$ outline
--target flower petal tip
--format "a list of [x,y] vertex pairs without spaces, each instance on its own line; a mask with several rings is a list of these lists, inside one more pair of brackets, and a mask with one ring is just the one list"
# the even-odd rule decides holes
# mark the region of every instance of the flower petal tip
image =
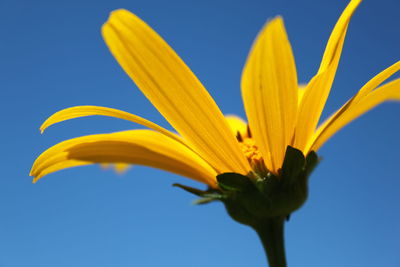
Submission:
[[32,169],[29,174],[29,176],[33,177],[32,180],[32,184],[35,184],[40,178],[40,176],[37,176],[37,172],[36,174],[33,169]]
[[126,13],[124,14],[128,13],[131,14],[131,12],[125,9],[121,8],[117,9],[116,9],[110,12],[110,16],[113,15],[123,14]]
[[110,22],[112,20],[117,19],[121,19],[124,17],[129,17],[129,19],[138,19],[138,17],[136,15],[129,11],[125,9],[118,9],[111,11],[109,15],[108,19],[104,25],[103,26]]

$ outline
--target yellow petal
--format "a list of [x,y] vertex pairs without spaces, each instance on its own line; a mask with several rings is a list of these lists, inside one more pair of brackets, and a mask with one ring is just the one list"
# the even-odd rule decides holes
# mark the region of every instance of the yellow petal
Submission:
[[300,104],[304,95],[305,89],[308,86],[306,85],[299,85],[298,88],[298,106],[300,106]]
[[[361,88],[355,96],[354,96],[344,105],[336,112],[326,120],[319,126],[317,130],[314,134],[312,139],[308,142],[305,150],[306,154],[310,149],[318,149],[322,144],[319,136],[325,132],[325,130],[347,110],[355,105],[372,91],[383,82],[387,79],[400,70],[400,61],[399,61],[384,70],[374,77]],[[327,137],[325,137],[323,143],[327,141]],[[329,134],[331,137],[334,133]],[[315,143],[318,142],[318,144]]]
[[103,36],[111,52],[121,66],[144,94],[175,129],[190,143],[191,147],[220,172],[230,171],[245,174],[250,170],[250,166],[242,153],[236,140],[217,105],[197,78],[185,64],[160,36],[135,15],[125,10],[117,10],[112,13],[102,29]]
[[180,142],[183,142],[181,138],[175,134],[160,126],[154,123],[136,115],[123,111],[116,109],[98,106],[74,106],[76,107],[67,108],[59,111],[55,113],[51,116],[41,125],[40,129],[42,134],[46,128],[54,124],[71,119],[88,116],[100,115],[105,116],[113,117],[126,120],[142,125],[159,132],[164,134],[169,137],[174,139]]
[[[47,175],[60,170],[73,167],[84,166],[89,165],[94,163],[90,162],[89,162],[77,160],[67,160],[63,159],[65,160],[61,160],[58,162],[48,166],[48,167],[41,170],[36,175],[33,180],[33,183],[35,183],[41,178]],[[33,168],[30,175],[33,176]]]
[[246,138],[244,137],[248,137],[248,130],[247,123],[241,118],[237,116],[233,115],[226,115],[225,117],[233,133],[234,133],[236,137],[238,134],[239,133],[241,137]]
[[328,41],[318,72],[309,83],[305,90],[299,109],[298,121],[296,127],[294,147],[303,150],[312,136],[316,128],[319,121],[333,82],[342,51],[343,45],[347,30],[351,17],[360,3],[361,3],[361,0],[352,0],[343,12],[335,26]]
[[398,79],[388,83],[373,91],[354,104],[349,107],[333,120],[328,120],[331,122],[325,127],[319,128],[315,135],[315,140],[309,150],[317,150],[331,137],[337,132],[349,123],[363,114],[380,104],[386,101],[391,100],[400,100],[400,79]]
[[356,103],[361,99],[372,91],[382,83],[389,78],[394,74],[400,70],[400,61],[399,61],[384,70],[377,75],[373,78],[360,89],[358,93],[354,96],[351,102],[351,104],[355,104]]
[[246,112],[252,134],[260,150],[269,169],[276,172],[281,167],[287,145],[291,144],[295,124],[297,109],[297,99],[298,89],[296,69],[291,47],[286,33],[282,18],[278,17],[267,23],[260,33],[254,43],[245,66],[242,77],[242,93]]
[[363,0],[351,0],[341,15],[334,28],[330,36],[322,59],[318,73],[320,73],[328,69],[331,64],[338,64],[333,62],[339,53],[339,58],[340,56],[342,48],[348,25],[353,14],[362,1]]
[[328,91],[324,89],[331,86],[327,82],[328,78],[329,79],[334,77],[330,74],[333,72],[326,71],[313,77],[304,90],[299,107],[298,120],[296,124],[294,142],[294,147],[303,151],[304,152],[307,142],[311,137],[314,132],[315,128],[318,123],[324,104],[320,103],[326,101]]
[[[74,106],[76,107],[67,108],[59,111],[55,113],[51,116],[41,125],[40,129],[42,133],[50,126],[57,123],[67,120],[81,117],[98,115],[105,116],[113,117],[130,121],[147,127],[163,134],[181,143],[191,149],[187,142],[180,137],[176,134],[158,125],[139,116],[123,111],[116,109],[106,107],[96,106]],[[120,168],[115,166],[116,172],[123,172],[127,167],[122,167],[122,164]]]
[[71,167],[96,163],[114,163],[137,164],[149,166],[176,173],[207,184],[211,186],[216,187],[215,178],[217,174],[213,168],[196,154],[185,146],[178,142],[160,133],[149,130],[132,130],[122,132],[85,136],[64,141],[50,148],[41,154],[34,163],[31,172],[35,182],[45,175],[63,169]]

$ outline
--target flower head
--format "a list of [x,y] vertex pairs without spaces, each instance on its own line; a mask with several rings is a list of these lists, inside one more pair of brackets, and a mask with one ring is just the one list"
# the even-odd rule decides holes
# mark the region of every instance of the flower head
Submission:
[[279,177],[288,146],[300,151],[306,157],[311,151],[316,151],[334,134],[354,119],[383,102],[390,100],[400,100],[400,79],[380,85],[400,69],[400,61],[381,72],[369,81],[346,103],[323,123],[318,126],[322,112],[334,79],[350,19],[361,0],[352,0],[343,12],[335,26],[329,39],[317,73],[305,86],[298,86],[295,62],[282,17],[277,17],[266,23],[254,42],[243,71],[241,87],[248,124],[236,116],[224,116],[203,85],[179,57],[157,33],[138,17],[126,10],[115,10],[101,29],[104,39],[114,57],[143,93],[172,126],[177,134],[141,117],[116,109],[94,106],[78,106],[62,110],[49,117],[41,127],[41,132],[53,124],[69,119],[94,115],[110,116],[131,121],[143,125],[149,129],[84,136],[62,142],[48,149],[38,157],[32,168],[31,174],[35,181],[48,174],[66,168],[97,163],[141,164],[173,172],[196,180],[218,189],[217,175],[225,173],[235,173],[247,176],[270,174]]

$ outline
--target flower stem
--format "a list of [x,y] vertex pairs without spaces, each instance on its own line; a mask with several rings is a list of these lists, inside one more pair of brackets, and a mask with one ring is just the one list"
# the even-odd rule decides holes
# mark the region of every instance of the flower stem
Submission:
[[253,225],[254,230],[257,232],[263,245],[268,259],[269,267],[287,267],[286,261],[284,243],[284,227],[285,217],[276,217],[264,220],[256,225]]

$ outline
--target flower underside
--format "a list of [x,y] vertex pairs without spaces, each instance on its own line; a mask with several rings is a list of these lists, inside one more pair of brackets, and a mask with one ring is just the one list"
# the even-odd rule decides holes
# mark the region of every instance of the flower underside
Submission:
[[226,173],[263,177],[270,175],[281,178],[288,147],[300,152],[305,158],[316,151],[340,129],[369,110],[386,101],[400,99],[400,79],[382,84],[400,69],[400,62],[395,63],[372,78],[346,103],[326,120],[318,125],[336,73],[350,19],[362,0],[352,0],[341,15],[330,36],[317,73],[305,86],[299,86],[294,58],[282,18],[277,17],[267,22],[255,40],[243,70],[241,84],[243,100],[248,122],[234,116],[224,116],[203,85],[174,51],[152,28],[135,15],[125,10],[114,10],[102,28],[103,37],[111,52],[124,70],[143,93],[172,126],[177,134],[141,117],[116,109],[94,106],[80,106],[61,110],[47,119],[41,127],[41,132],[53,124],[74,118],[96,115],[116,117],[145,126],[147,130],[135,130],[79,137],[62,142],[48,149],[39,156],[33,165],[31,173],[35,181],[46,175],[66,168],[97,163],[122,165],[137,164],[149,166],[176,173],[206,184],[212,188],[221,188],[217,176]]
[[179,184],[174,185],[200,197],[195,203],[198,204],[203,204],[215,201],[222,201],[225,205],[232,218],[239,222],[247,225],[254,226],[259,222],[265,220],[278,217],[289,217],[291,213],[301,207],[306,200],[308,195],[308,179],[312,171],[316,166],[319,160],[315,152],[310,152],[306,158],[301,151],[289,146],[288,146],[285,154],[285,158],[282,167],[277,175],[269,171],[263,166],[261,172],[251,172],[247,176],[235,173],[225,173],[217,175],[218,189],[210,188],[205,191]]

